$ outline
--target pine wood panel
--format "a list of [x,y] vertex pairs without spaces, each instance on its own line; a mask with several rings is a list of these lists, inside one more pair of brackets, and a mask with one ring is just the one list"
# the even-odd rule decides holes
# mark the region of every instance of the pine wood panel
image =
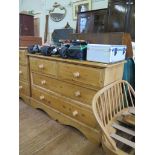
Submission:
[[103,83],[104,79],[104,71],[103,69],[99,69],[87,67],[74,65],[65,63],[59,63],[58,66],[59,64],[58,74],[59,78],[60,78],[67,81],[73,81],[77,83],[77,82],[82,84],[86,84],[94,86],[101,87]]
[[47,113],[52,119],[56,120],[61,123],[63,124],[72,126],[76,128],[80,131],[92,142],[96,144],[99,144],[100,142],[101,137],[100,132],[100,130],[98,129],[93,128],[87,125],[86,124],[76,120],[77,119],[73,119],[73,118],[68,116],[61,112],[49,106],[47,106],[47,105],[32,98],[31,97],[30,103],[32,107],[36,108],[41,109]]
[[34,58],[30,58],[30,68],[32,71],[39,72],[43,74],[48,74],[54,76],[58,75],[57,74],[57,65],[55,61],[51,61],[47,60]]
[[30,96],[27,96],[21,93],[19,93],[19,97],[23,100],[24,103],[30,104]]
[[102,86],[105,86],[114,82],[118,80],[121,80],[123,76],[124,66],[125,65],[119,64],[118,65],[108,68],[106,68],[105,72],[105,76],[104,85]]
[[20,49],[19,54],[19,64],[22,65],[27,65],[28,61],[27,62],[27,57],[26,53],[27,55],[26,49]]
[[19,97],[23,99],[28,105],[30,102],[29,97],[30,99],[30,81],[29,66],[29,62],[27,54],[27,47],[20,47],[19,52]]
[[47,92],[40,89],[38,89],[34,87],[32,87],[32,98],[33,98],[41,102],[42,102],[48,106],[52,107],[52,108],[56,109],[61,112],[77,120],[95,128],[98,126],[98,125],[94,116],[93,115],[92,111],[89,110],[76,104],[72,103],[70,103],[62,99],[57,97],[57,96],[49,94]]
[[82,102],[86,104],[91,105],[91,103],[92,99],[96,92],[96,91],[82,87],[65,82],[49,77],[40,74],[32,73],[32,84],[49,90],[52,91],[56,92],[68,97]]
[[28,68],[27,66],[19,65],[19,80],[23,81],[27,81],[28,82],[29,81],[29,77]]
[[30,96],[29,84],[27,82],[19,81],[19,97],[21,93],[21,95]]

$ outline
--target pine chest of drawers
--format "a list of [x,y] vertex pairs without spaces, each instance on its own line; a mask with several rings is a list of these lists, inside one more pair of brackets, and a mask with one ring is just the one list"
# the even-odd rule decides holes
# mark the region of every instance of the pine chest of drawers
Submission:
[[20,47],[19,52],[19,97],[23,99],[26,103],[29,103],[30,101],[30,85],[29,70],[29,62],[27,54],[27,48],[25,47]]
[[108,65],[109,64],[97,63],[91,62],[66,59],[57,58],[53,57],[47,57],[39,55],[28,54],[29,58],[30,66],[30,80],[31,86],[30,103],[34,108],[38,108],[43,110],[54,119],[58,121],[63,124],[70,125],[78,129],[89,139],[94,142],[99,143],[100,141],[100,132],[99,127],[97,123],[93,114],[91,105],[92,99],[94,95],[98,90],[107,85],[117,80],[122,79],[124,62],[117,63]]

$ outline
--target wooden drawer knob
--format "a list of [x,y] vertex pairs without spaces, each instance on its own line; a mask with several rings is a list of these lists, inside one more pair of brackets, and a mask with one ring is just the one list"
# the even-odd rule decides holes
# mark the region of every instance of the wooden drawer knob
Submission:
[[47,81],[43,80],[41,82],[42,85],[46,84],[46,82]]
[[45,98],[42,94],[40,97],[40,100],[43,100]]
[[45,68],[44,67],[43,63],[42,65],[41,63],[38,67],[41,69]]
[[22,71],[20,69],[19,74],[22,74]]
[[76,97],[79,97],[81,95],[80,91],[76,91],[75,94]]
[[19,86],[20,91],[23,87],[24,86]]
[[78,111],[76,110],[72,112],[72,114],[75,118],[78,114]]
[[80,76],[80,73],[78,72],[74,72],[73,75],[76,79],[77,78]]

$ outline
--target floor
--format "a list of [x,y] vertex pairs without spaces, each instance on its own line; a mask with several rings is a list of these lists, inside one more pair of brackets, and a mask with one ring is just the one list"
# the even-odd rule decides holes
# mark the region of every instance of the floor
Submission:
[[20,136],[19,148],[20,155],[104,155],[102,148],[92,143],[85,138],[79,131],[72,127],[59,124],[59,123],[53,120],[44,112],[43,111],[34,109],[21,100],[20,99],[19,104],[20,112],[19,110],[20,118],[19,122],[20,124],[19,128],[20,132],[19,134]]

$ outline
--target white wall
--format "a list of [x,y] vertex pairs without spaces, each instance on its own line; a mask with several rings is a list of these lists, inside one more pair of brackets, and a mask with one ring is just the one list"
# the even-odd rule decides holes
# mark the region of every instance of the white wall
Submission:
[[[49,17],[49,34],[51,37],[51,34],[55,28],[56,29],[62,28],[66,25],[67,21],[73,29],[76,29],[76,20],[73,20],[72,13],[72,5],[68,5],[74,3],[72,2],[77,0],[20,0],[19,5],[20,6],[19,11],[29,11],[34,10],[34,13],[41,13],[35,16],[40,18],[40,35],[44,41],[45,22],[45,17],[48,12],[54,3],[55,2],[57,2],[66,8],[67,12],[65,17],[62,21],[58,22],[56,22],[52,21]],[[107,8],[108,0],[92,0],[92,9],[96,9]]]

